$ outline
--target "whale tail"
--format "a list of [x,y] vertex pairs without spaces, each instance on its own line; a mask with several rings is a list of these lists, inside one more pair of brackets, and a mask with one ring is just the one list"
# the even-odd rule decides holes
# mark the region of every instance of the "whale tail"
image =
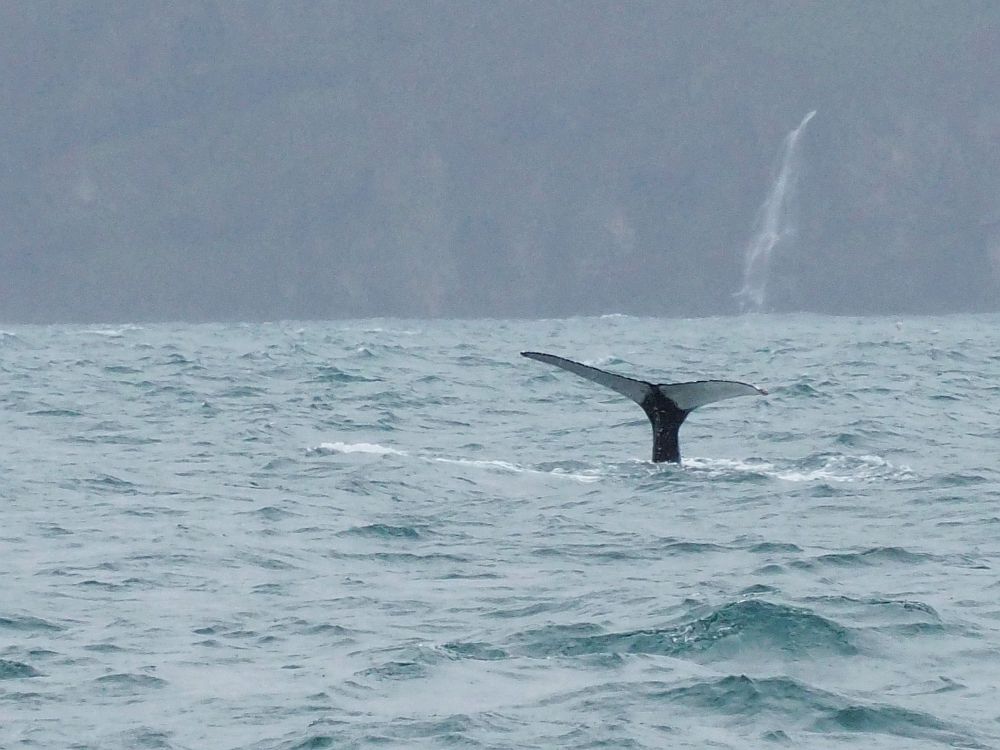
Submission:
[[735,381],[708,380],[669,384],[657,384],[611,373],[554,355],[536,352],[521,352],[522,356],[561,368],[611,389],[639,404],[651,422],[653,433],[652,462],[680,462],[680,455],[678,435],[680,427],[690,412],[699,407],[714,402],[745,395],[766,395],[766,391],[749,384]]

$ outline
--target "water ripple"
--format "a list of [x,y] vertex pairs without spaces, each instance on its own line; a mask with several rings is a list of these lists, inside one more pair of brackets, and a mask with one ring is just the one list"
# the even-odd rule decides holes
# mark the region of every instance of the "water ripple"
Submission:
[[[1000,477],[994,458],[998,435],[997,315],[895,320],[756,315],[679,321],[621,316],[548,320],[279,322],[269,324],[10,327],[0,335],[6,428],[0,432],[4,612],[0,613],[0,747],[159,748],[583,747],[1000,747],[995,698],[1000,610],[996,603]],[[728,376],[767,385],[770,397],[701,408],[683,426],[681,467],[649,462],[649,424],[635,404],[583,381],[538,371],[517,354],[526,347],[548,350],[660,382]]]

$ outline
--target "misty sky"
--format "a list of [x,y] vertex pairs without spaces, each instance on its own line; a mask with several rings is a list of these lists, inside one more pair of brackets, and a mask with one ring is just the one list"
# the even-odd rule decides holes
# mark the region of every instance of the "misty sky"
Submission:
[[761,207],[780,174],[785,140],[811,110],[817,111],[798,144],[795,180],[764,275],[763,309],[866,314],[1000,309],[1000,65],[1000,4],[992,2],[901,2],[328,2],[10,2],[0,6],[3,65],[0,171],[0,322],[280,319],[376,316],[547,316],[619,312],[662,316],[730,314],[740,312],[746,254],[762,224]]

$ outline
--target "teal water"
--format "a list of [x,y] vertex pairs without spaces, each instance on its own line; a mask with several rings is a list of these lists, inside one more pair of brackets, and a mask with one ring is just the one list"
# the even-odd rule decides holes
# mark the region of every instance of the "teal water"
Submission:
[[[801,316],[663,320],[610,317],[541,321],[374,321],[225,325],[6,327],[0,335],[0,513],[0,748],[288,748],[342,747],[915,748],[1000,746],[1000,316],[853,319]],[[547,351],[660,382],[715,377],[751,381],[772,393],[708,406],[694,413],[681,430],[683,467],[651,464],[649,427],[639,407],[609,390],[517,355],[523,349]]]

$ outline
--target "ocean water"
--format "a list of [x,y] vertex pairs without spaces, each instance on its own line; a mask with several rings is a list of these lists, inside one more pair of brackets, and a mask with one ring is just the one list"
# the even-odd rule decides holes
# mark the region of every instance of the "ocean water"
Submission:
[[[722,319],[666,320],[614,316],[544,321],[379,320],[231,325],[5,327],[0,336],[0,551],[0,748],[292,748],[445,747],[494,748],[996,748],[1000,739],[1000,316],[870,319],[761,315]],[[769,397],[736,399],[699,409],[681,429],[682,467],[651,464],[649,425],[634,403],[568,373],[517,356],[522,349],[547,351],[658,382],[714,377],[747,380],[770,390]]]

